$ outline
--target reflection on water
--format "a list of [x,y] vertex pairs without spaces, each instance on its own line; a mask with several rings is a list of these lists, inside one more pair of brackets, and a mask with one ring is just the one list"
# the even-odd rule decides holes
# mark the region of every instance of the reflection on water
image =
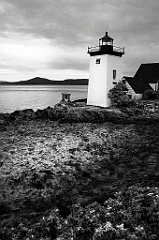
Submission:
[[84,85],[76,85],[78,86],[73,85],[73,86],[69,85],[63,86],[65,85],[58,85],[54,86],[50,85],[39,85],[19,86],[14,85],[10,86],[0,86],[0,112],[8,112],[8,113],[12,112],[16,110],[21,110],[30,108],[34,110],[41,109],[43,109],[49,106],[52,107],[57,103],[61,101],[61,93],[67,93],[71,94],[71,100],[82,98],[86,98],[87,96],[87,90],[88,86]]

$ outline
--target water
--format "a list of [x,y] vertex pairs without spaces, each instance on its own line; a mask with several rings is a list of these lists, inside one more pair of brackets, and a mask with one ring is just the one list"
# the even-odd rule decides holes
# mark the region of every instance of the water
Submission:
[[61,102],[62,97],[61,93],[67,93],[71,94],[71,100],[73,100],[87,97],[87,92],[88,86],[86,85],[53,85],[31,85],[27,86],[21,85],[17,86],[15,85],[7,86],[0,86],[0,112],[6,113],[10,113],[16,110],[18,110],[29,109],[29,108],[34,110],[47,108],[48,106],[52,107],[57,103]]

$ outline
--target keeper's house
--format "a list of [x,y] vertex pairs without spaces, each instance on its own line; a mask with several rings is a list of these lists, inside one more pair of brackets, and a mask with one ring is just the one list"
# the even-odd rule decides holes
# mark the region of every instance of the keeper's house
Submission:
[[124,76],[121,80],[125,83],[128,90],[128,96],[132,99],[138,99],[142,98],[142,94],[148,89],[155,90],[153,91],[158,91],[159,87],[159,63],[150,63],[146,64],[141,64],[134,77],[128,77]]

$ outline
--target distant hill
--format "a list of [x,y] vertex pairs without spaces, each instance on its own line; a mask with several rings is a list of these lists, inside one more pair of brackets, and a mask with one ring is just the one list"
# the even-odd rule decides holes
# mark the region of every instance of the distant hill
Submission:
[[1,86],[3,84],[8,84],[8,82],[6,81],[0,81]]
[[88,85],[88,79],[71,79],[61,80],[63,81],[59,80],[60,81],[56,80],[51,80],[44,78],[36,77],[34,78],[29,80],[23,81],[14,82],[0,81],[0,85],[37,85],[35,84],[40,85]]

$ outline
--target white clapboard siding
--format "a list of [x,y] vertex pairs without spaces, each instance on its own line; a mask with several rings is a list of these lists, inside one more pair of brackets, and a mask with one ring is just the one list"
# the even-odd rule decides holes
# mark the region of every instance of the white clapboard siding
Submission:
[[135,92],[129,84],[130,83],[126,82],[126,86],[128,90],[128,94],[130,95],[134,95],[135,93]]
[[126,86],[128,90],[127,95],[131,96],[132,99],[134,99],[138,100],[142,98],[142,94],[139,94],[135,93],[135,92],[129,84],[130,83],[126,82]]
[[157,89],[157,83],[149,83],[149,84],[155,92]]

